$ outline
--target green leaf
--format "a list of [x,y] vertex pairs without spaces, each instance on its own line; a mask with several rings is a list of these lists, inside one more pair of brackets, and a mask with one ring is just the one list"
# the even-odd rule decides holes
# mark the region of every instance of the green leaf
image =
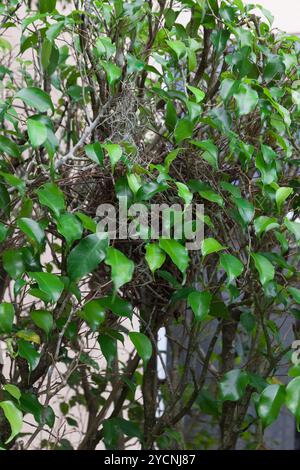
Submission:
[[214,169],[218,169],[218,149],[212,140],[208,140],[198,141],[193,140],[191,143],[205,151],[202,155],[202,159],[203,157]]
[[261,235],[262,233],[267,232],[272,229],[280,227],[279,226],[279,225],[276,218],[272,217],[262,216],[258,216],[254,221],[254,228],[257,235]]
[[38,196],[40,204],[41,204],[51,209],[57,218],[61,212],[65,210],[65,202],[63,193],[55,183],[46,183],[39,189],[37,191]]
[[194,125],[189,119],[185,118],[178,120],[174,131],[174,135],[176,142],[176,143],[180,143],[182,141],[191,137],[193,133]]
[[257,253],[252,253],[251,256],[253,258],[255,266],[259,274],[260,281],[263,286],[268,282],[274,279],[275,274],[275,270],[273,266],[269,260],[266,257],[261,254]]
[[38,222],[34,221],[33,219],[27,218],[21,218],[17,220],[17,225],[19,228],[30,240],[34,240],[38,245],[42,245],[44,242],[45,236],[44,231]]
[[212,31],[211,36],[211,41],[215,49],[217,57],[219,57],[222,53],[226,47],[227,42],[229,38],[230,34],[229,30],[225,29],[216,29]]
[[300,304],[300,289],[298,289],[294,287],[288,287],[288,291],[292,296],[295,302]]
[[5,241],[8,234],[8,227],[2,223],[0,221],[0,243],[3,243]]
[[65,22],[64,21],[60,21],[58,22],[53,24],[48,28],[46,32],[46,36],[50,41],[54,41],[58,36],[62,30],[65,24]]
[[17,188],[22,196],[25,194],[26,186],[26,184],[24,180],[13,174],[2,172],[0,172],[0,174],[10,186]]
[[88,324],[92,331],[97,331],[98,327],[105,321],[105,306],[104,308],[100,300],[93,300],[85,304],[85,305],[83,309],[79,314],[80,317]]
[[184,43],[182,41],[178,40],[168,40],[170,41],[166,41],[169,47],[174,51],[176,55],[178,60],[183,57],[186,53],[186,47]]
[[83,231],[82,225],[76,216],[71,213],[64,213],[58,217],[57,222],[57,229],[60,234],[66,239],[68,245],[71,246],[75,240],[81,239]]
[[6,188],[3,184],[0,183],[0,209],[2,209],[6,215],[9,215],[10,211],[10,197],[8,192]]
[[105,148],[107,152],[110,159],[111,164],[113,171],[115,167],[115,166],[122,156],[122,149],[120,145],[116,144],[105,144],[104,148]]
[[189,263],[189,258],[187,249],[183,246],[176,240],[166,239],[160,238],[159,243],[159,247],[168,254],[172,261],[182,273],[185,273]]
[[117,350],[117,348],[116,339],[104,334],[100,334],[98,338],[98,340],[102,353],[106,360],[109,367],[111,366],[111,364],[116,356]]
[[131,281],[133,275],[134,269],[134,265],[133,261],[129,260],[122,252],[112,247],[108,247],[107,254],[105,259],[105,263],[111,267],[111,277],[114,284],[115,289],[117,290],[126,283]]
[[40,13],[50,13],[55,9],[56,5],[56,0],[38,0],[38,5]]
[[252,220],[254,216],[255,212],[255,209],[252,203],[245,199],[241,198],[234,198],[234,202],[238,209],[238,211],[241,217],[245,224],[249,224]]
[[238,401],[244,394],[247,386],[249,382],[249,379],[247,373],[239,369],[235,369],[226,373],[223,377],[220,382],[220,392],[222,401]]
[[129,337],[135,347],[137,351],[137,352],[142,359],[145,365],[149,361],[152,355],[152,346],[151,342],[147,336],[142,333],[136,332],[129,332]]
[[191,292],[188,296],[188,303],[192,310],[194,314],[196,322],[197,321],[204,321],[208,314],[209,314],[211,301],[212,299],[212,295],[208,292],[202,291],[204,292],[193,291],[195,292]]
[[178,189],[178,194],[181,199],[183,199],[185,204],[188,205],[192,202],[193,196],[186,184],[180,182],[176,182],[176,185]]
[[93,233],[95,233],[97,229],[97,223],[90,217],[83,213],[79,211],[78,211],[74,213],[80,220],[82,223],[83,227]]
[[51,273],[43,272],[28,272],[28,275],[37,282],[40,290],[46,294],[54,303],[58,301],[64,289],[64,285],[61,279],[57,276]]
[[198,191],[199,195],[204,199],[209,200],[207,201],[213,202],[217,204],[221,207],[224,207],[224,203],[223,199],[219,194],[214,191],[210,189],[206,189]]
[[296,418],[297,428],[299,428],[300,420],[300,377],[296,377],[290,382],[289,383],[286,388],[286,398],[285,402],[286,406]]
[[0,333],[9,333],[12,331],[14,316],[15,313],[13,304],[12,304],[5,302],[0,304]]
[[0,151],[1,153],[5,153],[12,157],[17,158],[19,158],[21,155],[20,151],[18,146],[8,138],[4,136],[0,136]]
[[284,403],[285,399],[285,392],[284,387],[278,384],[272,384],[265,388],[261,394],[258,401],[257,407],[257,411],[260,418],[262,422],[263,428],[265,428],[274,422],[277,418],[279,414],[281,407]]
[[216,239],[212,238],[208,238],[204,239],[201,245],[201,250],[203,258],[204,257],[210,254],[218,252],[223,250],[227,248],[226,247],[220,244]]
[[283,74],[284,72],[284,67],[282,62],[282,58],[280,56],[273,54],[275,55],[270,56],[266,65],[264,69],[263,76],[263,77],[266,82],[270,82],[277,74]]
[[47,311],[43,310],[36,310],[29,313],[33,321],[37,327],[41,329],[48,335],[49,335],[54,326],[53,317],[51,313]]
[[141,201],[149,200],[155,195],[168,189],[168,185],[164,183],[150,182],[147,183],[141,186],[136,195],[137,200],[143,200]]
[[50,97],[47,93],[40,89],[35,87],[27,87],[29,88],[24,88],[19,91],[14,97],[21,99],[27,105],[36,109],[41,113],[45,112],[49,109],[54,110],[53,104]]
[[8,249],[3,252],[3,266],[5,270],[9,274],[11,278],[15,279],[25,272],[26,269],[22,253],[20,250],[12,249]]
[[239,88],[237,93],[233,94],[237,104],[237,108],[239,116],[245,115],[250,113],[254,110],[258,103],[258,95],[256,91],[254,90],[249,86],[244,84],[240,84]]
[[114,295],[108,296],[97,300],[100,309],[101,308],[106,309],[111,311],[115,314],[119,316],[123,316],[129,318],[131,318],[133,313],[133,308],[131,304],[127,301],[120,297],[118,297],[114,292]]
[[116,82],[120,80],[122,76],[122,69],[113,63],[109,62],[103,62],[103,66],[106,73],[108,82],[110,87],[113,87]]
[[35,332],[31,330],[19,330],[16,334],[17,337],[37,344],[40,344],[40,339],[39,335]]
[[194,94],[196,101],[196,103],[202,102],[205,96],[205,93],[201,90],[200,89],[190,85],[187,85],[187,88]]
[[47,128],[43,122],[33,119],[29,118],[28,120],[27,118],[27,128],[29,139],[33,147],[38,147],[45,143],[47,139],[48,131],[47,133]]
[[228,254],[221,254],[220,257],[220,266],[224,269],[227,274],[227,283],[228,285],[232,283],[232,281],[242,274],[244,267],[243,263],[237,258],[235,256]]
[[23,339],[19,339],[17,343],[18,343],[18,352],[19,356],[23,358],[27,361],[29,365],[30,371],[32,371],[38,366],[40,358],[40,354],[39,354],[31,343]]
[[9,423],[11,428],[11,434],[7,440],[6,440],[5,444],[7,444],[13,440],[21,431],[23,423],[23,416],[21,411],[16,407],[12,401],[2,401],[0,404],[5,416]]
[[8,384],[10,383],[3,385],[4,390],[5,390],[18,401],[20,400],[21,394],[20,389],[16,386],[13,384]]
[[101,166],[103,166],[103,161],[104,157],[102,148],[101,144],[97,141],[96,142],[86,145],[84,148],[86,155],[93,161]]
[[44,71],[46,71],[50,63],[51,57],[52,48],[53,44],[52,41],[49,41],[48,38],[45,38],[42,43],[41,52],[40,51],[41,57],[41,64]]
[[294,235],[297,242],[299,242],[300,240],[300,222],[297,222],[291,221],[286,218],[284,220],[284,224],[289,231]]
[[146,253],[145,258],[152,273],[153,273],[162,266],[165,261],[166,257],[165,253],[162,251],[158,245],[159,244],[149,243],[146,246]]
[[290,187],[281,187],[277,189],[275,197],[278,210],[279,211],[281,210],[282,206],[288,197],[293,193],[293,189]]
[[96,233],[83,238],[76,247],[72,249],[67,259],[67,268],[68,274],[71,280],[77,280],[90,273],[95,269],[96,269],[100,262],[105,258],[108,245],[108,242],[106,234]]

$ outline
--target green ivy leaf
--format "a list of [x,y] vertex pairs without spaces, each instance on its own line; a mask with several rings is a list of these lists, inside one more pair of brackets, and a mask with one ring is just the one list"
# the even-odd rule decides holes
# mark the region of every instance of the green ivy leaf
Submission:
[[16,279],[25,272],[26,268],[24,263],[23,256],[21,251],[16,249],[8,249],[3,252],[3,266],[5,270],[10,276],[12,279]]
[[5,302],[0,304],[0,333],[9,333],[12,331],[14,316],[15,313],[13,304],[12,304]]
[[47,139],[47,137],[48,133],[47,128],[43,122],[30,118],[28,119],[27,120],[27,128],[29,139],[31,143],[34,148],[38,147],[44,144]]
[[9,215],[10,213],[10,197],[8,192],[6,188],[3,184],[0,183],[0,209],[2,209],[6,215]]
[[252,220],[254,216],[255,212],[255,209],[252,203],[242,198],[234,198],[234,202],[242,219],[245,224],[249,224]]
[[118,290],[122,286],[127,283],[131,281],[133,275],[134,269],[134,265],[133,261],[129,260],[122,252],[112,247],[108,247],[107,254],[106,253],[105,263],[111,267],[111,277],[114,284],[115,289]]
[[299,428],[300,420],[300,377],[296,377],[290,382],[289,383],[286,388],[286,396],[285,403],[287,407],[295,417],[297,425],[297,428]]
[[220,382],[220,392],[222,401],[237,401],[242,398],[245,392],[247,386],[249,382],[249,379],[247,373],[239,369],[235,369],[226,373],[223,377]]
[[43,310],[36,310],[29,313],[33,321],[37,327],[41,329],[48,335],[49,335],[53,328],[54,324],[53,317],[51,313],[47,311]]
[[38,5],[40,13],[50,13],[55,9],[56,5],[56,0],[38,0]]
[[44,243],[45,237],[44,231],[38,222],[34,221],[33,219],[27,218],[21,218],[17,220],[17,225],[22,232],[26,234],[29,239],[30,240],[34,240],[38,245],[42,245]]
[[100,300],[93,300],[85,304],[83,309],[79,314],[80,317],[88,324],[92,331],[97,331],[97,330],[101,324],[105,321],[105,309],[102,304]]
[[276,218],[272,217],[262,216],[260,216],[254,219],[254,228],[257,235],[261,235],[263,233],[275,228],[279,228],[279,225]]
[[15,406],[13,402],[8,400],[9,401],[4,401],[0,402],[0,407],[1,407],[3,411],[5,416],[9,423],[11,428],[11,434],[5,443],[6,444],[7,444],[13,440],[21,431],[23,423],[23,416],[21,411]]
[[300,223],[298,222],[291,221],[286,218],[284,220],[284,224],[289,231],[293,234],[297,242],[299,242],[300,240]]
[[81,240],[77,246],[72,249],[67,259],[67,268],[68,274],[71,280],[77,280],[92,272],[99,264],[105,258],[108,245],[108,240],[106,234],[97,233],[89,235]]
[[242,274],[244,267],[243,263],[237,258],[235,256],[228,254],[221,254],[220,257],[220,266],[224,269],[227,274],[227,283],[228,285],[232,283],[232,281]]
[[201,248],[202,256],[204,257],[210,254],[218,252],[226,249],[227,247],[224,246],[219,243],[216,239],[212,238],[207,238],[202,241]]
[[103,67],[106,73],[108,82],[110,87],[113,87],[115,83],[121,79],[122,75],[122,71],[120,67],[111,62],[103,62]]
[[266,257],[261,254],[257,253],[252,253],[251,256],[253,258],[255,266],[259,274],[260,281],[263,286],[268,282],[274,279],[275,274],[275,270],[272,264]]
[[38,88],[34,87],[27,87],[29,88],[24,88],[19,91],[15,96],[15,98],[19,98],[29,106],[36,109],[41,113],[45,112],[49,109],[54,110],[53,104],[51,99],[49,95],[44,91]]
[[145,258],[152,273],[153,273],[163,265],[165,261],[166,257],[165,253],[161,250],[158,244],[150,243],[149,242],[146,246],[146,253]]
[[111,337],[111,336],[103,334],[99,335],[98,340],[102,353],[106,360],[109,367],[110,367],[115,357],[116,357],[117,349],[116,339]]
[[122,298],[118,297],[114,292],[114,295],[107,296],[97,300],[98,304],[99,304],[99,308],[101,308],[109,310],[115,314],[119,316],[123,316],[126,317],[131,318],[133,313],[133,308],[131,304],[127,301]]
[[58,217],[57,222],[57,229],[60,234],[65,238],[68,245],[71,246],[74,241],[81,239],[83,231],[82,225],[76,216],[70,213],[64,213]]
[[295,302],[300,304],[300,289],[293,287],[288,287],[288,291],[292,296]]
[[142,333],[136,332],[129,332],[129,337],[135,347],[137,351],[137,352],[142,359],[145,365],[147,364],[150,359],[152,355],[152,346],[151,342],[147,336]]
[[186,139],[190,138],[191,137],[193,133],[194,125],[189,119],[185,118],[178,120],[174,130],[174,136],[177,144],[178,143],[179,143]]
[[218,149],[212,140],[194,141],[195,140],[191,141],[191,143],[199,148],[200,148],[205,151],[202,155],[202,159],[203,157],[214,169],[218,169]]
[[4,136],[0,136],[0,152],[3,153],[7,154],[12,157],[17,158],[19,158],[21,155],[20,151],[18,146],[8,138]]
[[31,343],[23,339],[19,339],[17,343],[18,345],[18,352],[19,356],[23,358],[27,361],[29,365],[30,371],[31,372],[38,366],[40,358],[40,354],[39,354]]
[[293,189],[290,187],[281,187],[277,189],[275,197],[278,210],[279,211],[280,211],[284,203],[289,196],[293,193]]
[[114,170],[115,166],[122,156],[122,149],[120,145],[116,144],[105,144],[104,148],[105,148],[108,154],[111,164],[113,170]]
[[51,273],[43,272],[28,272],[28,275],[38,283],[39,289],[47,295],[54,303],[58,301],[64,289],[64,285],[61,279],[57,276]]
[[160,238],[159,243],[159,247],[170,257],[172,261],[183,274],[186,270],[190,261],[186,247],[182,246],[179,242],[175,240],[167,239]]
[[183,199],[184,203],[187,205],[191,204],[193,198],[193,194],[190,191],[186,184],[180,182],[176,182],[176,185],[178,190],[178,194],[181,199]]
[[200,103],[205,97],[205,93],[201,90],[200,89],[190,85],[187,85],[187,88],[194,94],[196,101],[196,103]]
[[234,98],[235,98],[237,104],[237,108],[239,116],[242,116],[250,113],[254,110],[258,103],[258,95],[256,91],[254,90],[249,86],[245,84],[240,84],[238,91],[238,92],[234,94]]
[[84,148],[86,155],[93,161],[101,166],[103,166],[103,162],[104,156],[101,144],[97,141],[96,142],[86,145]]
[[8,384],[10,383],[3,385],[3,389],[5,390],[13,397],[18,401],[20,400],[21,394],[20,389],[16,386],[13,384]]
[[65,210],[65,204],[64,195],[62,191],[58,187],[55,183],[46,183],[39,189],[37,191],[38,196],[40,204],[41,204],[51,209],[57,218],[61,212]]
[[202,291],[204,292],[193,291],[195,292],[191,292],[188,296],[188,303],[192,310],[194,314],[196,322],[197,321],[204,321],[208,314],[209,314],[211,301],[212,299],[212,295],[208,292]]
[[272,384],[265,388],[261,394],[258,401],[257,407],[257,411],[260,418],[262,422],[263,428],[265,428],[273,423],[277,418],[279,414],[281,407],[284,403],[285,399],[285,392],[284,387],[278,384]]

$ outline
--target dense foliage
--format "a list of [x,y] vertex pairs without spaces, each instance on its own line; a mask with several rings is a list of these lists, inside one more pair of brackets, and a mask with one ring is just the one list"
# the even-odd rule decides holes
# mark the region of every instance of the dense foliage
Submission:
[[[300,224],[297,218],[300,198],[299,161],[300,71],[298,37],[272,30],[272,14],[240,0],[157,0],[31,1],[3,0],[0,4],[1,20],[0,43],[1,64],[0,139],[0,279],[0,341],[3,359],[0,365],[0,438],[2,448],[121,449],[134,444],[144,448],[233,449],[238,444],[252,449],[264,447],[264,430],[275,421],[284,405],[300,423],[300,367],[291,364],[291,342],[297,335],[297,322],[300,318],[299,259]],[[103,203],[115,204],[126,194],[129,205],[142,200],[145,204],[204,203],[205,238],[199,251],[187,251],[184,239],[139,239],[109,240],[97,232],[97,207]],[[157,340],[164,327],[167,341],[167,362]],[[287,383],[276,375],[282,362],[290,365]],[[158,361],[165,374],[157,374]]]

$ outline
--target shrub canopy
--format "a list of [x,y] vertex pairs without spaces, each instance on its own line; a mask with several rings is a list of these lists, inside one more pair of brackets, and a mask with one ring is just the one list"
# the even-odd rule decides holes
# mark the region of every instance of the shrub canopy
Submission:
[[[0,201],[0,278],[0,337],[4,355],[0,368],[0,438],[2,448],[93,449],[97,446],[119,450],[135,443],[144,448],[234,449],[239,438],[248,449],[264,446],[264,429],[276,420],[283,405],[300,421],[300,369],[291,363],[291,344],[300,318],[299,259],[299,121],[300,99],[299,38],[272,29],[272,16],[266,9],[243,4],[242,0],[130,1],[8,1],[1,2]],[[143,238],[107,239],[97,231],[97,206],[107,202],[116,207],[124,195],[130,205],[204,203],[205,237],[199,250],[188,251],[184,239],[152,239],[148,232]],[[288,386],[275,376],[282,361],[290,365]],[[157,340],[165,327],[168,360]],[[23,425],[24,418],[35,426]]]

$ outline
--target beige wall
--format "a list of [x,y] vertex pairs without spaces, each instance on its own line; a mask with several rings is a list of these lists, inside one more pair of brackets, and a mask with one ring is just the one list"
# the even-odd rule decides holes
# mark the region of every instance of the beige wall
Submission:
[[300,32],[300,0],[242,0],[248,4],[252,3],[261,5],[270,11],[274,15],[274,20],[273,27],[276,27],[285,31],[294,33],[296,32]]

